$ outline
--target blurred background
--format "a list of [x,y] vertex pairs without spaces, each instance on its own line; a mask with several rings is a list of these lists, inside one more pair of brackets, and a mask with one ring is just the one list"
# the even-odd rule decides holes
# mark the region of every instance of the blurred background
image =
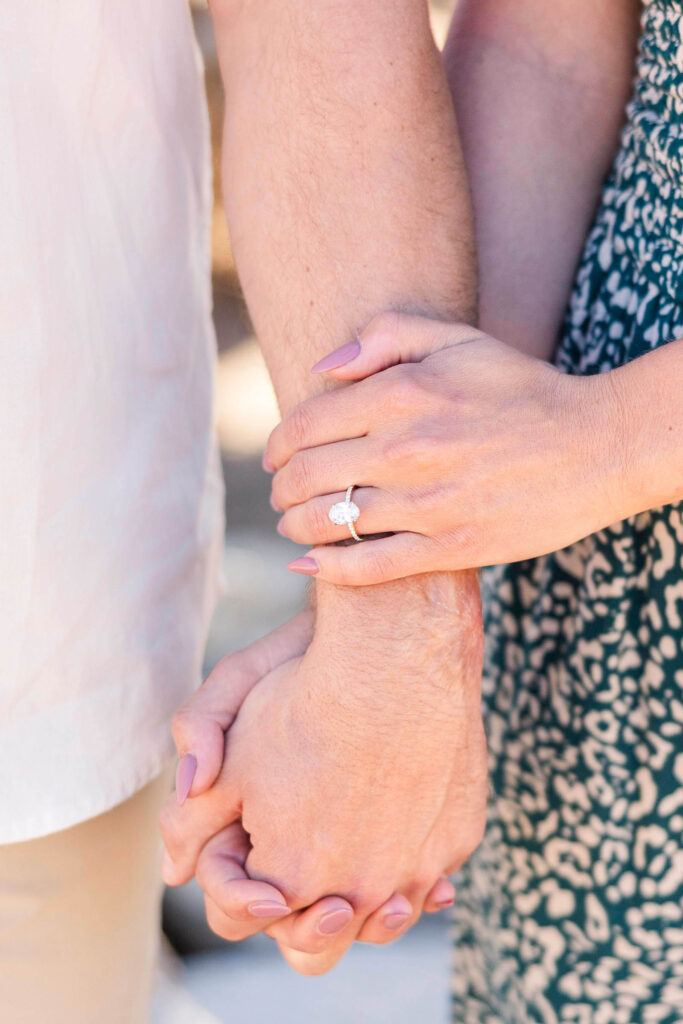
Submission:
[[[201,894],[194,882],[179,889],[167,891],[164,902],[164,928],[169,944],[181,959],[168,955],[156,1000],[153,1024],[272,1024],[384,1024],[445,1024],[448,1018],[449,957],[448,922],[444,914],[425,917],[406,937],[388,947],[356,946],[330,974],[321,978],[301,978],[283,963],[273,942],[263,936],[228,945],[214,936],[205,924]],[[261,468],[261,458],[269,432],[278,420],[277,407],[261,355],[251,330],[235,271],[220,198],[220,149],[223,99],[211,22],[205,4],[199,0],[191,4],[197,38],[204,56],[213,148],[214,196],[212,243],[214,317],[218,343],[216,415],[226,486],[226,531],[223,555],[224,592],[216,610],[206,650],[205,672],[222,656],[249,643],[286,620],[302,604],[306,582],[284,568],[297,549],[274,531],[276,517],[268,502],[269,480]],[[442,46],[455,0],[430,0],[433,31]]]

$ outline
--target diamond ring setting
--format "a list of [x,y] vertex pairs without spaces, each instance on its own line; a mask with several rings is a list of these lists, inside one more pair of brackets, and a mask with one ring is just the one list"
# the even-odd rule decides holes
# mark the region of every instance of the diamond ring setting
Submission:
[[346,525],[351,535],[355,541],[360,542],[362,539],[356,531],[354,524],[359,518],[360,514],[360,510],[351,498],[355,485],[351,485],[347,489],[344,501],[333,504],[327,515],[333,524],[340,526]]

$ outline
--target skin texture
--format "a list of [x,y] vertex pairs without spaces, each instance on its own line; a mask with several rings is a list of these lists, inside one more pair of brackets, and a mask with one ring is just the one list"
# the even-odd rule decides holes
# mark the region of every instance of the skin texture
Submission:
[[[509,346],[545,359],[551,356],[581,246],[617,143],[632,79],[639,6],[622,0],[548,5],[536,0],[461,0],[444,54],[473,191],[480,276],[480,326],[504,338],[508,346],[489,338],[461,348],[456,343],[475,334],[462,326],[399,321],[373,322],[364,335],[364,356],[330,374],[338,380],[357,380],[392,364],[423,361],[350,388],[344,396],[300,407],[275,431],[268,456],[278,469],[300,452],[274,480],[274,501],[287,510],[279,531],[301,543],[326,543],[349,535],[326,520],[330,504],[342,498],[340,476],[370,485],[353,493],[362,513],[360,533],[399,529],[397,537],[356,547],[306,552],[319,565],[315,576],[357,585],[434,567],[484,565],[544,554],[633,513],[676,499],[680,492],[680,403],[673,389],[681,374],[679,342],[600,378],[566,378],[543,363],[517,358]],[[362,441],[302,454],[303,446],[358,438]],[[648,410],[655,398],[662,415],[654,421]],[[402,403],[390,398],[395,383],[400,382]],[[326,495],[301,504],[303,493]]]
[[[386,678],[366,685],[362,700],[348,687],[343,663],[319,657],[315,639],[303,656],[284,663],[252,687],[228,733],[226,758],[215,783],[204,793],[181,806],[170,802],[164,817],[165,841],[173,862],[173,880],[180,883],[195,874],[207,893],[209,918],[216,925],[215,905],[228,917],[218,926],[226,938],[238,938],[255,930],[259,923],[246,918],[246,928],[239,925],[239,885],[215,884],[206,856],[213,858],[216,842],[204,843],[223,831],[231,854],[224,848],[215,860],[244,858],[245,849],[235,851],[236,832],[226,828],[240,818],[251,839],[244,866],[250,878],[267,878],[270,883],[250,898],[276,900],[281,892],[290,908],[307,908],[326,894],[330,872],[337,881],[337,890],[363,918],[398,891],[419,909],[440,873],[457,869],[481,838],[484,822],[485,741],[482,728],[471,731],[477,715],[468,702],[479,703],[478,687],[443,701],[443,690],[451,688],[452,664],[444,664],[422,693],[421,714],[398,715],[391,706],[405,704],[406,693],[398,685],[388,700]],[[308,797],[312,779],[322,778],[328,798],[324,813]],[[414,758],[414,737],[423,733],[429,738],[429,764]],[[332,671],[337,692],[308,682],[313,671]],[[296,949],[298,928],[307,931],[305,914],[294,929],[284,933]],[[383,728],[374,714],[363,714],[376,703],[382,706]],[[368,836],[378,836],[372,857],[367,856]],[[343,906],[343,900],[327,900],[323,911]],[[479,657],[459,644],[461,658]],[[270,930],[277,937],[288,926],[284,922]],[[349,912],[348,927],[355,933],[358,924]],[[373,786],[367,786],[368,765],[373,773]],[[411,909],[406,928],[418,914]],[[433,663],[426,651],[424,664]]]
[[[396,314],[376,318],[361,336],[361,354],[345,365],[329,372],[339,379],[364,381],[344,391],[308,400],[275,429],[268,445],[268,459],[278,469],[273,480],[273,499],[285,512],[278,529],[294,540],[324,545],[348,537],[347,527],[332,525],[326,513],[334,502],[343,500],[342,483],[351,478],[361,485],[352,495],[362,514],[356,528],[371,535],[398,529],[396,535],[347,547],[316,547],[308,552],[323,578],[352,585],[373,584],[407,573],[515,562],[558,550],[589,534],[650,507],[677,500],[683,488],[683,414],[678,387],[683,376],[683,341],[676,341],[621,368],[594,377],[571,376],[469,327]],[[653,419],[647,404],[655,402],[661,415]]]
[[[205,820],[209,810],[222,824],[229,821],[228,804],[219,788],[211,789],[224,767],[225,734],[235,719],[244,700],[255,684],[281,666],[305,653],[313,634],[313,613],[307,610],[264,639],[222,659],[194,697],[174,716],[173,733],[179,752],[190,748],[196,752],[197,769],[194,775],[194,789],[211,796],[211,801],[194,802],[191,814]],[[163,819],[169,847],[176,850],[177,864],[166,853],[163,876],[169,885],[181,884],[191,878],[196,864],[196,852],[205,840],[200,877],[206,891],[206,912],[214,930],[225,938],[233,940],[244,938],[267,926],[267,922],[288,914],[286,898],[274,885],[249,879],[245,866],[250,849],[249,839],[238,819],[213,835],[210,829],[198,830],[195,823],[190,836],[171,800],[165,807]],[[303,947],[321,942],[318,925],[323,916],[333,910],[354,908],[345,900],[333,897],[317,902],[310,912],[296,922],[295,940]],[[397,893],[381,907],[363,929],[363,939],[378,943],[392,941],[396,936],[394,927],[387,929],[382,922],[390,915],[394,926],[396,912],[412,914],[412,907]],[[427,896],[424,909],[428,912],[436,912],[454,901],[454,889],[450,882],[442,877]],[[258,906],[258,918],[254,916],[253,907]],[[274,913],[264,913],[270,907]]]
[[[468,194],[452,105],[443,68],[429,31],[426,4],[407,0],[260,1],[211,5],[226,96],[223,173],[228,224],[247,303],[284,413],[330,384],[308,372],[313,362],[348,339],[375,313],[392,306],[448,317],[471,318],[474,310],[473,234]],[[173,799],[161,819],[172,868],[184,859],[187,842],[195,845],[197,875],[214,905],[220,906],[222,845],[229,856],[235,834],[222,832],[228,818],[241,815],[254,848],[245,863],[254,885],[271,884],[296,903],[332,896],[352,903],[353,922],[331,941],[306,928],[312,912],[255,924],[270,929],[291,965],[309,974],[329,969],[394,891],[411,903],[410,923],[422,910],[422,901],[444,870],[474,848],[481,833],[485,781],[481,768],[483,736],[478,698],[481,668],[481,625],[476,575],[443,573],[362,590],[315,583],[315,637],[304,657],[279,668],[277,688],[268,676],[254,688],[229,733],[225,774],[203,798],[208,776],[194,738],[175,727],[179,754],[195,754],[198,773],[182,808]],[[214,747],[233,718],[220,713],[221,705],[234,708],[232,672],[216,677]],[[297,865],[315,851],[315,870],[304,890]],[[201,832],[193,816],[207,803],[215,833]],[[210,921],[223,935],[233,925],[213,912]],[[472,779],[465,796],[456,779]],[[472,746],[461,747],[460,735],[474,738]],[[218,832],[210,847],[196,849]]]
[[479,328],[538,358],[551,359],[579,257],[599,198],[602,183],[617,149],[633,78],[640,3],[634,0],[459,0],[444,52],[444,62],[454,101],[474,206],[479,277]]

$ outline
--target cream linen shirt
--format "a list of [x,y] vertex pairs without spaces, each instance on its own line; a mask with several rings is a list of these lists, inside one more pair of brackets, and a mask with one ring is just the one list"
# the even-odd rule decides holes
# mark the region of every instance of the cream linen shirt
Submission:
[[214,349],[209,276],[209,137],[200,66],[186,0],[33,0],[2,4],[0,19],[0,650],[0,842],[22,841],[73,825],[126,799],[161,771],[172,752],[169,718],[198,683],[203,642],[212,605],[222,526],[222,484],[210,422]]

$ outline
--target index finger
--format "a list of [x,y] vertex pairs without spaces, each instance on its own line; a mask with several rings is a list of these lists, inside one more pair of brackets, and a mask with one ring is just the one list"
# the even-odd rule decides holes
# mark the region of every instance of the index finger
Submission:
[[282,468],[296,452],[304,449],[365,436],[375,421],[382,393],[386,393],[387,379],[380,382],[371,378],[309,398],[295,407],[271,433],[266,449],[267,459],[274,470]]

